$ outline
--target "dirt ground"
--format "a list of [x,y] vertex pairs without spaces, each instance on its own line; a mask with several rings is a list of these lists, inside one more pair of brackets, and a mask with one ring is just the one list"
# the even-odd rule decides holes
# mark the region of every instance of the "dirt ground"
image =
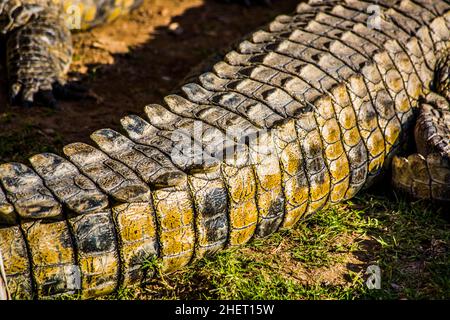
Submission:
[[7,106],[7,85],[4,65],[0,67],[0,156],[0,162],[23,159],[36,152],[49,151],[59,152],[62,145],[76,141],[89,142],[89,134],[98,129],[108,127],[118,129],[120,118],[129,113],[141,114],[145,105],[160,102],[165,95],[172,92],[193,67],[215,54],[222,52],[245,35],[273,19],[276,15],[292,12],[299,0],[275,0],[271,6],[261,5],[247,7],[218,0],[145,0],[144,5],[130,14],[110,24],[87,32],[74,35],[75,53],[70,75],[71,79],[80,79],[82,84],[90,89],[96,98],[77,101],[60,101],[60,110],[52,110],[42,107],[27,109]]

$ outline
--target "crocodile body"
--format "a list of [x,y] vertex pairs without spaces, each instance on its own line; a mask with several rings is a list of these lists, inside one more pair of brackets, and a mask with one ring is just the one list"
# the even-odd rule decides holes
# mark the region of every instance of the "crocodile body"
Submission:
[[[64,147],[64,157],[51,154],[40,154],[30,158],[30,166],[14,163],[0,165],[0,248],[10,295],[17,298],[41,298],[76,292],[87,298],[108,293],[148,277],[141,265],[156,256],[164,272],[170,272],[224,248],[242,245],[254,237],[266,236],[282,228],[290,228],[303,218],[322,208],[351,198],[383,172],[412,135],[417,116],[416,139],[432,149],[404,158],[394,158],[394,169],[398,186],[418,196],[446,201],[450,199],[449,132],[448,78],[444,77],[434,86],[437,65],[441,74],[448,75],[450,2],[426,0],[381,1],[369,0],[323,1],[311,0],[300,4],[293,15],[279,16],[265,28],[253,33],[194,83],[183,85],[180,95],[168,95],[162,105],[154,104],[145,107],[146,119],[133,115],[120,119],[125,133],[103,128],[90,135],[96,146],[76,142]],[[415,175],[413,163],[420,163],[424,170]],[[439,94],[430,92],[439,86]]]

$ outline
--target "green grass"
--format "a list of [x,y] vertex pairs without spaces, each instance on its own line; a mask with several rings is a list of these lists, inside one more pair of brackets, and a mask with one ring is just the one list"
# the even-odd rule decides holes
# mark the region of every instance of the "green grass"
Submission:
[[[183,270],[169,275],[158,274],[144,286],[123,290],[107,299],[446,299],[450,298],[450,257],[448,249],[450,233],[448,220],[444,219],[444,208],[436,208],[423,202],[410,202],[374,192],[329,209],[323,210],[289,231],[283,231],[263,239],[256,239],[245,247],[222,252],[211,258],[206,258]],[[377,265],[381,270],[381,289],[368,289],[366,283],[367,278],[366,271],[369,265]],[[154,260],[150,265],[155,266]]]

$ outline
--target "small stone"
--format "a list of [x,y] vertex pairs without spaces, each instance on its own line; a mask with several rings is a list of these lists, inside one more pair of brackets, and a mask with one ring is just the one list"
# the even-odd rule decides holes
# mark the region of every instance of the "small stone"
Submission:
[[169,32],[175,35],[181,35],[184,31],[182,27],[181,27],[179,23],[175,22],[173,22],[168,26]]
[[44,132],[49,135],[53,135],[57,132],[53,129],[51,128],[47,128],[43,129]]

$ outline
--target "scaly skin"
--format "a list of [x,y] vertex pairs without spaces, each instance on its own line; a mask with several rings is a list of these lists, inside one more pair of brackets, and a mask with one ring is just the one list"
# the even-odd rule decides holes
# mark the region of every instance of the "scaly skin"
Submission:
[[[428,111],[436,107],[430,91],[438,59],[449,55],[450,35],[450,4],[446,1],[409,0],[376,2],[381,13],[378,29],[373,27],[372,0],[323,1],[312,0],[299,5],[296,13],[290,16],[280,16],[263,30],[254,33],[195,83],[183,85],[182,94],[166,96],[163,105],[148,105],[145,109],[147,120],[131,114],[120,121],[127,135],[108,129],[97,130],[91,137],[97,147],[75,142],[64,148],[65,158],[50,154],[40,154],[29,158],[32,168],[16,163],[0,165],[0,217],[5,225],[0,230],[0,242],[9,290],[13,298],[42,298],[77,292],[86,298],[108,293],[141,280],[146,276],[141,266],[146,259],[158,258],[164,272],[170,272],[224,248],[242,245],[257,236],[265,236],[282,228],[290,228],[303,218],[322,208],[351,198],[381,174],[412,134],[415,116],[420,113],[426,120]],[[441,156],[442,165],[434,167],[443,179],[425,186],[433,197],[433,186],[444,191],[450,187],[450,169]],[[179,141],[189,142],[190,148]]]

